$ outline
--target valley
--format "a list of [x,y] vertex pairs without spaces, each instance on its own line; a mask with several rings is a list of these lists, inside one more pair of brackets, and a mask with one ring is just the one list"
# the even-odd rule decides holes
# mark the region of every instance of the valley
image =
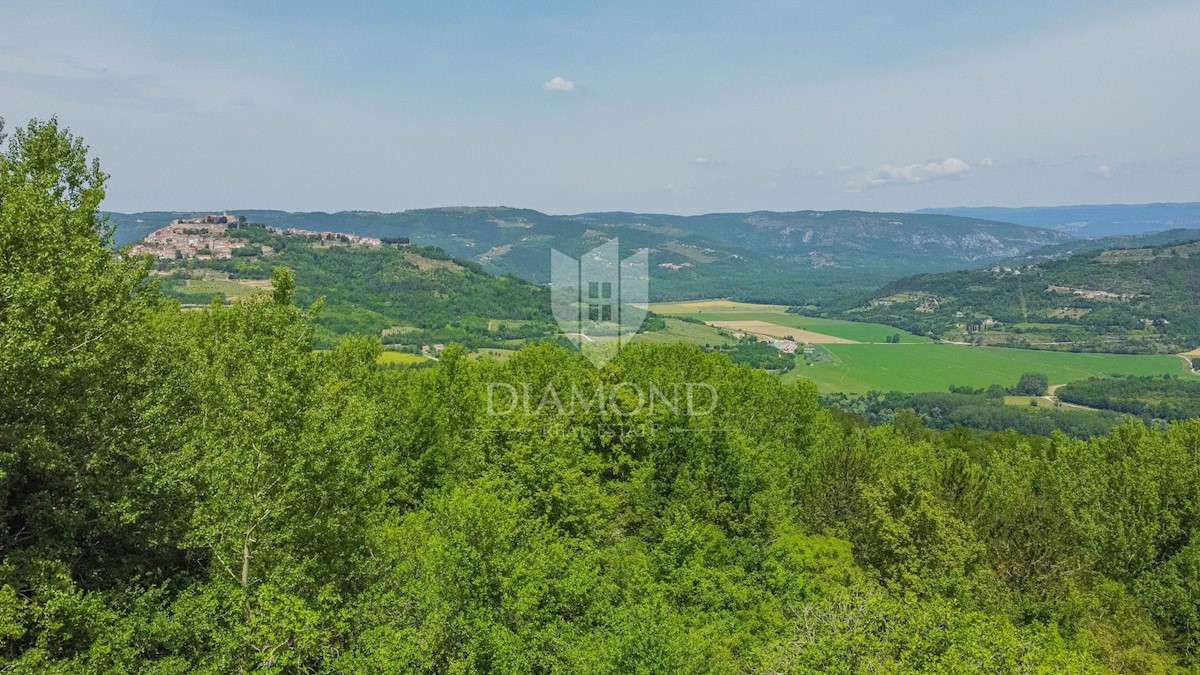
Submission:
[[[575,257],[615,237],[625,250],[648,250],[654,259],[650,299],[658,301],[727,297],[746,301],[832,308],[848,294],[866,294],[895,278],[913,273],[962,269],[1030,252],[1040,247],[1070,241],[1072,236],[1046,229],[955,216],[849,211],[821,211],[726,213],[691,216],[615,212],[557,215],[510,207],[456,207],[385,213],[368,212],[304,213],[249,209],[235,211],[238,216],[276,230],[333,231],[370,239],[407,237],[417,246],[435,246],[454,257],[475,262],[493,274],[510,274],[535,284],[548,284],[550,252],[553,248]],[[108,213],[116,228],[113,240],[119,245],[137,242],[171,220],[206,216],[191,212]]]
[[[913,335],[885,325],[805,316],[787,311],[787,307],[725,301],[703,301],[690,303],[662,303],[650,305],[651,310],[666,317],[677,316],[714,323],[728,332],[727,324],[743,325],[753,323],[769,326],[760,335],[765,338],[776,333],[807,343],[811,350],[828,354],[828,358],[810,358],[811,365],[801,364],[783,376],[785,380],[812,379],[822,393],[915,392],[946,391],[953,386],[986,388],[991,385],[1012,386],[1025,372],[1043,372],[1053,384],[1109,375],[1178,375],[1196,378],[1176,355],[1137,355],[1055,352],[938,343],[926,336]],[[899,335],[899,342],[887,342],[888,337]],[[802,361],[807,348],[797,356]],[[750,327],[740,331],[754,334]]]
[[[1020,267],[999,266],[911,277],[886,284],[869,300],[840,312],[788,304],[706,299],[654,302],[635,342],[654,344],[684,343],[728,355],[732,360],[779,373],[785,381],[812,380],[822,394],[862,395],[871,392],[945,392],[952,388],[1012,387],[1024,373],[1039,372],[1053,385],[1106,376],[1174,376],[1196,378],[1187,360],[1176,355],[1190,344],[1192,319],[1186,311],[1200,243],[1176,242],[1200,232],[1181,230],[1171,242],[1091,251]],[[347,334],[374,335],[386,344],[379,363],[398,368],[432,362],[445,344],[462,343],[479,359],[505,358],[525,343],[567,341],[549,314],[546,288],[511,276],[493,276],[479,262],[454,257],[438,249],[336,232],[269,227],[242,218],[219,233],[215,246],[226,255],[205,255],[215,244],[176,257],[163,249],[153,273],[165,292],[192,308],[207,305],[214,297],[228,303],[266,289],[271,268],[283,264],[295,270],[300,301],[323,305],[316,318],[317,347],[330,347]],[[670,249],[699,265],[711,264],[722,254],[674,244]],[[654,282],[679,270],[654,266]],[[777,273],[778,266],[757,272],[760,281]],[[687,286],[687,295],[707,286],[699,283]],[[843,291],[834,298],[853,299],[855,293]],[[523,229],[506,220],[504,229]]]

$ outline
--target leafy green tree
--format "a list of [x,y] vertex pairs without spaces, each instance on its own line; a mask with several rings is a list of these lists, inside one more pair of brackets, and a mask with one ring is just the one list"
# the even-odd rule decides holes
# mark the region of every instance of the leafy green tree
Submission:
[[11,536],[0,541],[0,556],[10,560],[6,572],[19,588],[51,593],[55,574],[90,587],[109,587],[134,569],[154,570],[156,553],[152,553],[154,498],[140,491],[138,471],[147,458],[139,445],[146,435],[136,415],[143,401],[145,375],[137,366],[153,346],[143,327],[158,305],[153,289],[143,284],[144,262],[114,255],[108,245],[111,228],[97,212],[106,178],[95,162],[88,162],[86,147],[53,119],[16,130],[0,153],[0,383],[0,516]]
[[1014,395],[1029,396],[1042,396],[1046,394],[1049,384],[1047,376],[1041,373],[1024,373],[1020,378],[1013,390]]

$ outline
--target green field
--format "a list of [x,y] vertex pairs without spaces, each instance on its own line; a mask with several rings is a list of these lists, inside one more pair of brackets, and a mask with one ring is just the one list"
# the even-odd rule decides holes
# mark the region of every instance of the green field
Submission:
[[269,285],[260,282],[252,283],[222,279],[187,279],[182,286],[182,292],[189,294],[209,294],[214,295],[223,294],[227,297],[243,297],[248,296],[258,290],[269,290]]
[[710,326],[692,323],[669,318],[664,318],[666,325],[666,331],[660,331],[640,333],[632,341],[641,343],[660,344],[682,342],[697,345],[726,345],[733,344],[737,341],[726,332]]
[[880,324],[855,322],[833,319],[818,318],[780,312],[704,312],[694,314],[695,317],[705,321],[761,321],[866,343],[885,343],[889,336],[899,333],[902,343],[927,343],[932,341],[928,338],[914,335],[893,327]]
[[[431,360],[427,356],[404,352],[385,350],[376,359],[376,364],[387,365],[413,365]],[[314,352],[322,354],[326,354],[331,351],[327,349],[315,349]]]
[[1005,396],[1003,400],[1006,405],[1020,407],[1033,407],[1030,401],[1037,401],[1037,406],[1048,406],[1053,407],[1054,404],[1042,397],[1038,396],[1013,396]]
[[952,385],[978,387],[993,385],[1013,386],[1024,371],[1045,373],[1053,385],[1112,373],[1150,376],[1168,374],[1197,377],[1186,373],[1182,361],[1175,355],[1125,355],[1024,350],[995,347],[970,347],[945,344],[928,343],[907,345],[833,344],[822,346],[836,358],[835,362],[799,367],[783,377],[792,381],[802,377],[815,381],[822,392],[864,393],[871,390],[908,392],[945,391]]
[[786,308],[779,306],[713,301],[690,303],[661,303],[650,306],[653,311],[663,315],[688,316],[704,321],[761,321],[861,342],[876,343],[885,343],[889,335],[900,334],[902,343],[932,342],[929,338],[918,336],[887,325],[812,317],[786,312]]
[[507,361],[512,355],[516,353],[516,349],[482,348],[469,353],[468,358],[472,360],[487,359],[492,359],[500,361]]
[[384,364],[392,364],[411,365],[424,362],[430,360],[422,355],[397,351],[384,351],[378,356],[377,363]]
[[659,314],[690,314],[700,311],[709,311],[720,312],[731,311],[735,312],[748,311],[762,311],[785,312],[788,306],[749,303],[727,300],[699,300],[697,301],[653,303],[649,305],[649,309]]

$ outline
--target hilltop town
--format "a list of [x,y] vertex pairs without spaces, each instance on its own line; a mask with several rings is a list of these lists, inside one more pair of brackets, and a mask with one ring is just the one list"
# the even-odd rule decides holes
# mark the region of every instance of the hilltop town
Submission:
[[150,234],[140,243],[132,247],[132,253],[150,255],[161,260],[176,260],[193,259],[198,260],[227,259],[237,256],[270,255],[275,252],[273,246],[255,241],[237,231],[245,228],[260,228],[269,234],[302,237],[311,245],[317,247],[347,246],[352,247],[378,247],[383,245],[382,239],[341,232],[267,227],[246,222],[245,217],[225,213],[178,219]]

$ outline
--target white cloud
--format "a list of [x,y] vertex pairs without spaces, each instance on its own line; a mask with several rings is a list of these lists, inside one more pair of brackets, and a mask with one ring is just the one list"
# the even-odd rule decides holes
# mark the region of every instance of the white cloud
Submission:
[[995,162],[991,157],[986,157],[981,159],[978,164],[983,167],[990,167],[994,166]]
[[572,92],[576,91],[576,86],[574,82],[565,78],[560,76],[556,76],[542,84],[542,88],[547,91]]
[[1110,165],[1100,165],[1093,170],[1093,173],[1098,177],[1106,179],[1112,177],[1114,170]]
[[692,158],[688,162],[695,165],[705,165],[710,163],[710,159],[702,156]]
[[845,190],[852,192],[860,192],[866,189],[891,184],[912,184],[957,176],[969,170],[971,165],[955,157],[950,157],[938,162],[900,166],[885,164],[874,170],[860,174],[846,183]]
[[721,160],[714,160],[705,156],[697,156],[688,160],[688,163],[695,166],[706,167],[723,167],[728,166],[728,162]]

